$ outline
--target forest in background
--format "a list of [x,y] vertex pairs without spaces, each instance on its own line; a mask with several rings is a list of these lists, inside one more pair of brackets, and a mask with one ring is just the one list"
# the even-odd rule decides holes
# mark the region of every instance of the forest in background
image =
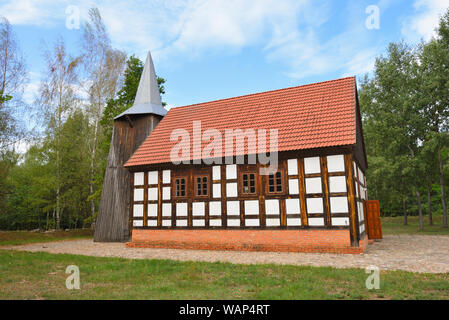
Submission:
[[[62,37],[45,50],[41,83],[37,97],[30,106],[21,99],[28,81],[25,61],[11,26],[4,17],[0,22],[0,229],[4,230],[81,228],[93,225],[97,214],[112,131],[113,118],[132,105],[143,68],[143,63],[133,55],[127,57],[123,51],[112,47],[109,35],[97,8],[89,10],[89,20],[84,24],[79,54],[68,53]],[[358,89],[369,168],[367,172],[368,198],[380,200],[382,216],[404,216],[405,224],[409,215],[419,215],[421,229],[426,223],[432,224],[434,215],[443,215],[443,226],[447,227],[447,199],[445,187],[449,181],[449,11],[441,18],[436,38],[412,46],[404,42],[391,43],[383,56],[377,57],[374,71],[359,81]],[[23,155],[16,150],[19,142],[26,142],[29,148]],[[160,93],[164,93],[165,79],[158,77]],[[23,114],[32,120],[32,125],[25,125]]]

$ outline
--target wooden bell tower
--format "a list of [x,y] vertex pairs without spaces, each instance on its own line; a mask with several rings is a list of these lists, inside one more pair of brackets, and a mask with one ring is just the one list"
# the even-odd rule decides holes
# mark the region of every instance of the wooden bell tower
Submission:
[[130,183],[131,175],[124,165],[131,156],[154,129],[167,112],[162,104],[151,54],[149,51],[139,84],[134,105],[114,119],[113,133],[110,147],[97,220],[95,224],[94,241],[99,242],[120,242],[127,241],[130,235],[129,228],[129,208],[131,204],[130,193]]

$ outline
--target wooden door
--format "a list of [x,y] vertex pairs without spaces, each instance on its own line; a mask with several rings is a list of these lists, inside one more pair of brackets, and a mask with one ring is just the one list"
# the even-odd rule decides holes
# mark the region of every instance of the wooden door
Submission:
[[380,216],[380,206],[378,200],[368,200],[364,202],[366,217],[366,228],[369,239],[382,239],[382,230]]

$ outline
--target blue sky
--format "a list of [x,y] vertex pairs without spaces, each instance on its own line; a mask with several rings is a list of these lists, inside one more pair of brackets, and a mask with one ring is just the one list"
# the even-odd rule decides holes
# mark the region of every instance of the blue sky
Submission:
[[[179,106],[218,99],[355,75],[359,77],[372,70],[376,57],[383,53],[389,42],[403,40],[413,43],[432,36],[440,15],[449,7],[449,0],[400,0],[360,1],[272,0],[202,0],[90,1],[0,0],[0,14],[9,19],[15,31],[28,65],[30,82],[24,97],[30,102],[37,89],[44,66],[41,52],[44,44],[51,45],[59,35],[64,38],[72,55],[78,54],[81,29],[67,29],[66,22],[70,5],[80,12],[80,24],[85,21],[89,7],[95,6],[99,8],[109,32],[114,47],[144,59],[147,51],[151,49],[157,74],[167,79],[165,101],[171,106]],[[369,5],[378,6],[380,14],[379,29],[368,29],[365,24],[368,17],[366,10]]]

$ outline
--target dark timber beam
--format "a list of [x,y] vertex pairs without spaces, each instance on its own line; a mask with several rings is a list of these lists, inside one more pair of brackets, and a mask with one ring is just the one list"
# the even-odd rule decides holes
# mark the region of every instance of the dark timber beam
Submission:
[[348,203],[350,218],[350,228],[351,242],[352,246],[358,247],[359,245],[358,233],[357,226],[358,226],[357,219],[357,214],[355,203],[356,199],[355,198],[355,191],[353,170],[352,161],[352,154],[345,154],[344,158],[345,160],[346,179],[348,194]]

